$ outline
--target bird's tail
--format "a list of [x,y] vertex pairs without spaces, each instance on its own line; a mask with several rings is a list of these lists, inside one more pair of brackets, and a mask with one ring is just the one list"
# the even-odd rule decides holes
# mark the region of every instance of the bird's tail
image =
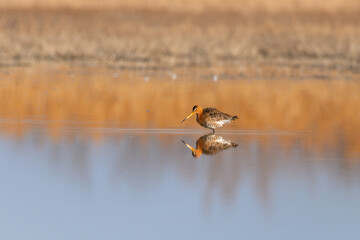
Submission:
[[231,120],[233,121],[239,118],[237,117],[239,116],[233,116]]

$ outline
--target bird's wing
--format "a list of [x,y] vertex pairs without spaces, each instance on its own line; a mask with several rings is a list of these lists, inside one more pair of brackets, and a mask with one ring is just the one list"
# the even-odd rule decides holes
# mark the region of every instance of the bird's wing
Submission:
[[213,120],[215,121],[230,120],[232,119],[232,116],[226,113],[224,113],[214,108],[206,108],[203,110],[204,118],[209,117]]

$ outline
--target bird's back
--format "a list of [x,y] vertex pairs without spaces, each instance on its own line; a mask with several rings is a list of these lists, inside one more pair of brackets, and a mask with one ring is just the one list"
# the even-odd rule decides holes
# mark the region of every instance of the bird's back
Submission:
[[203,114],[205,119],[211,119],[211,120],[216,122],[219,121],[228,120],[232,120],[233,118],[233,116],[226,113],[220,111],[215,108],[206,108],[204,109],[203,110]]
[[223,137],[211,134],[203,136],[201,136],[196,143],[197,148],[201,148],[203,153],[206,154],[215,154],[219,152],[220,151],[233,147],[237,147],[238,145],[228,140],[225,140]]
[[221,127],[225,124],[229,123],[238,118],[237,116],[233,116],[226,113],[224,113],[214,108],[205,108],[203,111],[203,124],[200,124],[203,126],[212,129],[216,128]]

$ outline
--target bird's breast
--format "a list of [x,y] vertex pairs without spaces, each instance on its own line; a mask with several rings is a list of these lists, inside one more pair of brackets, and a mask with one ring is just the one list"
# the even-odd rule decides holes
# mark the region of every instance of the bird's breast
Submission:
[[204,127],[207,127],[206,121],[203,115],[204,114],[197,114],[197,118],[196,119],[199,124]]

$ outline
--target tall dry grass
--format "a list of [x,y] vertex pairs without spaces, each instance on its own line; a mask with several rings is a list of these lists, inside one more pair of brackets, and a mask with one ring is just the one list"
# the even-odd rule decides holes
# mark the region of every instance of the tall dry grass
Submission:
[[55,61],[96,63],[102,66],[112,64],[117,67],[132,69],[147,68],[166,69],[181,66],[191,67],[198,66],[235,66],[269,64],[288,67],[295,69],[301,67],[325,69],[325,72],[335,70],[341,73],[349,71],[359,73],[360,53],[359,36],[360,11],[331,13],[319,12],[286,12],[276,13],[260,12],[252,14],[231,12],[211,11],[200,13],[153,11],[109,10],[33,10],[0,10],[0,65],[8,65],[29,64],[42,61],[51,62]]
[[166,0],[144,0],[140,1],[124,0],[105,0],[101,1],[93,0],[0,0],[0,7],[5,8],[63,8],[86,9],[90,8],[103,9],[124,8],[173,11],[205,11],[210,9],[214,9],[222,11],[235,11],[244,12],[264,10],[271,12],[286,11],[295,11],[304,10],[319,11],[317,10],[332,12],[358,9],[360,5],[359,1],[355,0],[320,0],[316,1],[310,0],[254,0],[250,1],[242,0],[174,0],[170,1]]

